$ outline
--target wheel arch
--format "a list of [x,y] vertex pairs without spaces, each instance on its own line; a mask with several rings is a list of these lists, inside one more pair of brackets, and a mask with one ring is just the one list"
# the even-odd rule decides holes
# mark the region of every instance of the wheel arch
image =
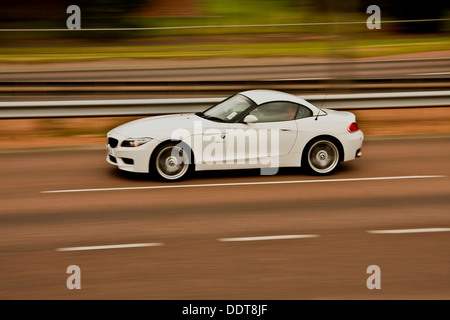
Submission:
[[305,160],[306,155],[310,146],[315,142],[319,140],[326,139],[331,141],[335,144],[338,149],[339,153],[339,162],[342,162],[344,159],[344,149],[343,145],[339,139],[331,135],[323,134],[325,135],[321,135],[311,138],[305,145],[305,146],[302,151],[301,157],[301,161],[302,165]]
[[154,163],[157,155],[157,151],[164,146],[170,144],[181,144],[189,149],[190,153],[190,162],[195,168],[195,158],[193,150],[190,145],[183,141],[178,139],[168,139],[161,141],[152,151],[149,158],[148,168],[150,173],[152,166]]

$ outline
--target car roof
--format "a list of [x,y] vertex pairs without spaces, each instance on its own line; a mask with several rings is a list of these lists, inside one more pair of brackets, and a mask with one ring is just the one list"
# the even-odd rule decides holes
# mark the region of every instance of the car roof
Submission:
[[303,99],[294,95],[284,92],[275,90],[260,89],[248,90],[239,93],[245,96],[252,100],[259,105],[267,102],[274,101],[289,101],[298,103],[303,104],[310,104]]

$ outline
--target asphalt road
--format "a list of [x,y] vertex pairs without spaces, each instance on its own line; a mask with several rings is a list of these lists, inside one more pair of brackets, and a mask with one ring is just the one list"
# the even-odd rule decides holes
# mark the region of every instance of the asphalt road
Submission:
[[[309,176],[298,170],[281,170],[276,176],[260,176],[258,171],[203,172],[187,181],[171,184],[157,182],[146,176],[120,173],[105,162],[104,150],[78,151],[50,151],[0,154],[0,299],[269,299],[304,300],[327,299],[450,299],[450,139],[430,139],[365,141],[362,158],[344,164],[334,175],[323,178]],[[72,274],[66,270],[73,265],[78,266],[81,289],[68,290],[67,281]],[[380,289],[368,289],[368,277],[379,276],[373,283],[381,284]],[[379,266],[379,272],[368,272],[368,266]]]

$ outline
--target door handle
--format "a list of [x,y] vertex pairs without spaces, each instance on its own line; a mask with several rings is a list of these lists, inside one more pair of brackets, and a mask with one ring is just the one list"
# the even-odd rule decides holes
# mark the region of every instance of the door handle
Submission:
[[286,128],[282,128],[279,130],[284,131],[292,131],[292,129]]

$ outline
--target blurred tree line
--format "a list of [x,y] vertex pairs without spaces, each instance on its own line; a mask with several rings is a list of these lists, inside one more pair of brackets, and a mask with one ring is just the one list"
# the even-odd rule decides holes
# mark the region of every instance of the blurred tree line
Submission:
[[[396,0],[395,1],[389,0],[360,0],[360,9],[364,10],[370,5],[375,4],[379,6],[381,10],[381,19],[386,20],[390,19],[397,20],[413,20],[440,19],[449,18],[450,10],[450,1],[446,0],[430,0],[424,1]],[[401,23],[397,24],[397,29],[402,32],[411,33],[431,33],[438,32],[442,27],[444,23],[441,21],[427,21],[429,22]]]
[[[299,6],[306,5],[313,8],[314,12],[322,12],[333,13],[337,15],[344,13],[366,13],[367,8],[371,5],[376,5],[380,7],[382,20],[414,20],[437,19],[450,18],[450,1],[446,0],[429,0],[425,2],[421,1],[401,0],[289,0],[293,3]],[[438,32],[444,24],[442,21],[430,21],[426,22],[404,23],[398,23],[396,29],[401,32],[412,33],[429,33]]]
[[[165,0],[38,0],[0,0],[0,28],[66,28],[66,20],[69,16],[66,12],[68,5],[78,5],[81,9],[81,28],[113,28],[134,27],[138,26],[138,20],[131,15],[144,6],[147,7]],[[408,0],[309,0],[283,0],[287,3],[298,8],[307,7],[317,13],[324,12],[338,15],[345,12],[351,12],[364,13],[369,5],[378,5],[381,9],[382,20],[391,19],[400,20],[423,19],[440,19],[449,17],[450,1],[434,0],[429,0],[425,2],[416,2]],[[442,22],[426,22],[428,23],[399,24],[398,29],[403,32],[436,32],[442,26]],[[216,0],[191,0],[203,5]],[[270,0],[258,0],[262,3]]]
[[71,5],[78,5],[81,9],[81,14],[82,28],[108,28],[133,27],[133,19],[130,19],[130,15],[141,6],[151,4],[150,0],[133,0],[131,1],[119,0],[16,0],[10,1],[0,0],[0,23],[2,28],[14,27],[15,28],[39,28],[43,27],[62,28],[66,28],[66,19],[70,16],[66,12],[67,7]]

